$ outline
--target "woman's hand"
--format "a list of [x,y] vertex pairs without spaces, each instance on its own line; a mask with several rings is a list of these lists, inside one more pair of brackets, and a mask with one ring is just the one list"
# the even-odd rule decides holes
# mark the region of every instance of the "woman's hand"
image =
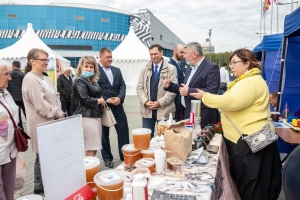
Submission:
[[99,98],[98,100],[98,104],[103,105],[101,106],[105,105],[105,100],[103,98]]
[[190,96],[192,96],[200,100],[202,100],[203,97],[205,93],[204,91],[197,89],[196,88],[197,93],[190,93]]

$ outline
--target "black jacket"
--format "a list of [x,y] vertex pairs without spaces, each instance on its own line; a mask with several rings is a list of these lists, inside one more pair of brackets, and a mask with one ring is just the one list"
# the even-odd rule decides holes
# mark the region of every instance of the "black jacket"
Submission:
[[69,76],[69,80],[66,78],[64,74],[62,74],[58,77],[57,82],[57,89],[60,94],[60,101],[63,102],[71,101],[72,84],[72,80],[71,76]]
[[15,102],[16,101],[23,101],[22,96],[22,85],[23,79],[25,75],[21,70],[15,70],[17,69],[13,70],[12,70],[10,74],[11,78],[11,79],[8,83],[8,87],[7,89],[12,96]]
[[98,83],[91,83],[86,79],[80,76],[79,76],[75,78],[72,88],[71,108],[71,112],[73,115],[80,114],[83,116],[81,117],[101,118],[103,110],[102,105],[98,104],[97,105],[98,100],[102,95],[102,91]]

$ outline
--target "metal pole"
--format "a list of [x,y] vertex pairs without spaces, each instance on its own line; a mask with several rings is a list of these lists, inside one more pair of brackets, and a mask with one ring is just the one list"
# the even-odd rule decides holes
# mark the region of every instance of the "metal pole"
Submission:
[[272,2],[271,5],[272,6],[271,9],[271,21],[270,34],[272,34],[272,22],[273,10],[273,6],[274,2]]
[[294,2],[293,1],[295,0],[291,0],[291,12],[293,12],[293,4]]
[[260,23],[260,42],[261,40],[261,35],[262,29],[261,31],[262,27],[261,29],[262,19],[262,1],[260,1],[261,12]]
[[279,25],[278,20],[279,16],[278,5],[278,0],[277,2],[277,35],[279,32]]
[[283,89],[282,87],[284,67],[285,63],[285,59],[287,47],[287,43],[288,37],[286,36],[283,37],[283,42],[281,55],[280,70],[280,75],[278,91],[278,95],[276,109],[277,113],[280,109],[280,104],[282,93],[282,89]]

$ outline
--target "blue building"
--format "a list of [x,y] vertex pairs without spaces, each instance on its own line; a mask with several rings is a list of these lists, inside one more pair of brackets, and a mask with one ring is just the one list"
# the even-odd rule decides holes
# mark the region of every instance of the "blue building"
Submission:
[[172,57],[172,50],[175,43],[185,44],[181,40],[147,9],[140,9],[138,13],[132,13],[121,10],[97,5],[60,3],[58,4],[37,5],[3,4],[0,5],[0,49],[10,46],[18,40],[24,33],[28,23],[32,23],[36,34],[52,49],[64,57],[71,61],[72,65],[77,66],[78,59],[83,55],[89,55],[93,56],[99,54],[99,50],[103,47],[108,47],[113,50],[124,40],[129,30],[130,25],[134,25],[135,33],[146,46],[156,43],[161,44],[164,49],[164,55],[168,57]]

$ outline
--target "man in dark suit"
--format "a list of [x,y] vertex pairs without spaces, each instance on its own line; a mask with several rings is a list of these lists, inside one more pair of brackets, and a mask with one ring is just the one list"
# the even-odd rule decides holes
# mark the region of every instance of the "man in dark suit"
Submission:
[[[118,67],[111,66],[112,60],[112,51],[108,48],[105,47],[100,50],[100,60],[99,64],[100,78],[98,81],[98,83],[102,90],[103,97],[107,104],[110,108],[117,122],[115,126],[116,131],[118,136],[118,148],[119,152],[120,160],[123,160],[123,154],[121,150],[122,146],[129,143],[129,129],[126,115],[123,106],[124,101],[126,93],[126,86],[120,70]],[[106,166],[113,169],[113,156],[111,152],[109,137],[109,127],[103,126],[102,131],[102,147],[101,154]]]
[[[182,71],[180,66],[180,62],[184,57],[184,49],[183,45],[179,44],[175,44],[173,50],[173,56],[174,57],[170,58],[169,63],[175,66],[177,70],[177,80],[179,85],[181,85],[182,82],[183,84],[184,76],[184,75]],[[179,98],[179,94],[176,94],[174,101],[176,107],[176,111],[175,115],[177,118],[178,114],[178,109]]]
[[8,82],[8,86],[7,90],[9,91],[13,98],[17,106],[18,104],[19,108],[19,118],[20,120],[18,125],[22,128],[23,128],[21,113],[21,108],[25,117],[26,117],[25,108],[23,101],[22,94],[22,85],[25,74],[20,70],[21,66],[20,62],[18,61],[13,61],[12,64],[12,69],[13,69],[10,74],[11,78],[12,79]]
[[[203,55],[202,48],[200,44],[196,42],[191,42],[186,45],[185,51],[185,57],[186,61],[191,67],[186,71],[186,75],[184,79],[183,84],[179,85],[172,82],[166,76],[163,83],[166,90],[172,92],[181,94],[179,105],[179,115],[178,119],[188,119],[190,115],[191,107],[191,100],[197,100],[188,94],[196,92],[196,88],[200,89],[204,91],[209,92],[213,94],[217,94],[219,88],[220,82],[220,74],[218,65],[206,59]],[[217,109],[208,108],[202,101],[201,106],[201,128],[209,124],[214,124],[220,120],[220,116]]]

